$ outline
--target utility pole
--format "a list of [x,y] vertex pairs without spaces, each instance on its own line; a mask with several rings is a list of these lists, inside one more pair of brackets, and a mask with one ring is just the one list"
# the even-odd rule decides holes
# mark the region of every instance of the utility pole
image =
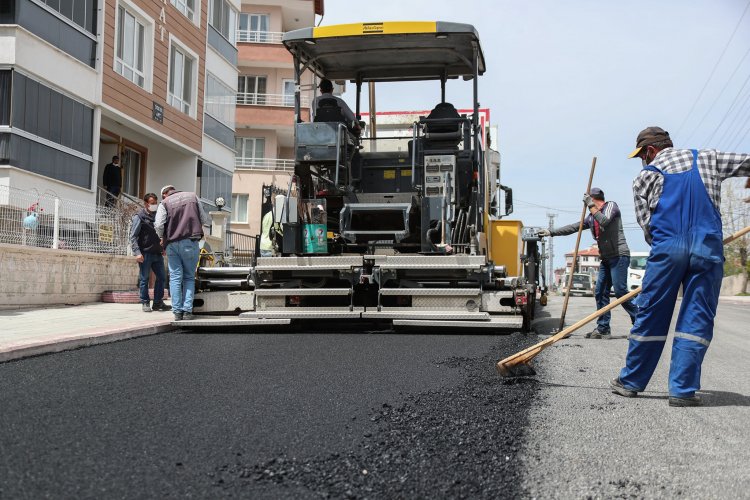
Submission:
[[[555,283],[554,278],[554,259],[553,238],[550,237],[548,242],[549,244],[549,264],[548,283],[548,287],[550,286],[549,283]],[[549,219],[548,228],[551,232],[554,227],[554,220],[557,214],[549,212],[546,214]]]

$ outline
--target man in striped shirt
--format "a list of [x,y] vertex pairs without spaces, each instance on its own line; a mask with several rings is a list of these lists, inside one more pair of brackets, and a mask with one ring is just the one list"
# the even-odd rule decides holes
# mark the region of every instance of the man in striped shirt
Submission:
[[[614,288],[615,296],[619,298],[627,293],[627,275],[630,258],[630,252],[625,237],[620,210],[617,204],[613,201],[605,201],[604,192],[599,188],[593,187],[589,194],[584,194],[583,199],[589,210],[590,214],[585,218],[583,227],[590,230],[598,245],[600,256],[599,272],[596,284],[595,295],[597,310],[604,307],[610,303],[609,293],[610,288]],[[586,338],[601,339],[611,339],[610,321],[612,313],[608,312],[598,318],[596,328],[585,335]],[[539,232],[539,236],[559,236],[572,234],[578,231],[580,222],[577,222],[550,230],[543,230]],[[632,301],[621,304],[631,318],[631,322],[635,320],[636,308]]]
[[629,340],[629,347],[625,365],[619,376],[611,381],[613,392],[631,398],[645,389],[656,367],[667,338],[679,288],[683,287],[683,295],[673,341],[669,380],[669,406],[700,406],[700,398],[694,394],[700,389],[701,364],[712,338],[714,321],[723,272],[722,220],[719,210],[722,181],[731,177],[750,176],[750,154],[725,153],[714,150],[675,149],[667,131],[659,127],[647,127],[638,136],[635,149],[629,157],[640,158],[644,167],[633,183],[634,199],[637,219],[651,248],[642,285],[643,291],[636,300],[639,310]]

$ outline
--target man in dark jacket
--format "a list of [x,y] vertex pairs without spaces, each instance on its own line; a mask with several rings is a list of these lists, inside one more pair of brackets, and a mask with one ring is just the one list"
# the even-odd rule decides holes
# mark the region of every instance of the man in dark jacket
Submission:
[[116,155],[112,157],[112,162],[105,166],[103,176],[103,184],[104,188],[107,192],[106,205],[110,207],[114,206],[116,198],[118,197],[121,191],[122,183],[122,172],[118,157]]
[[162,201],[157,210],[155,225],[156,231],[166,248],[170,278],[170,293],[175,320],[193,320],[192,315],[196,268],[199,260],[199,240],[204,237],[203,226],[209,224],[209,220],[195,193],[177,191],[171,184],[162,188]]
[[[154,224],[157,207],[157,196],[153,193],[149,193],[144,196],[144,208],[134,215],[132,221],[130,239],[132,250],[140,269],[139,278],[140,298],[144,312],[169,310],[172,309],[163,302],[165,276],[164,267],[163,250],[160,239],[156,232]],[[153,306],[150,306],[149,289],[149,279],[151,271],[154,271],[155,278]]]
[[[620,211],[616,203],[612,201],[606,203],[603,191],[599,188],[592,188],[589,194],[584,195],[583,200],[591,213],[584,220],[584,228],[590,229],[593,237],[597,241],[600,254],[600,264],[595,293],[597,309],[604,307],[610,303],[609,290],[613,286],[616,298],[621,297],[627,293],[627,275],[630,258],[629,248],[625,238]],[[610,322],[612,313],[608,312],[598,318],[597,323],[597,328],[586,334],[586,338],[611,339]],[[540,231],[539,236],[558,236],[567,235],[577,232],[579,228],[579,223],[574,223],[556,229]],[[637,307],[629,301],[621,304],[631,318],[631,324],[635,319]]]

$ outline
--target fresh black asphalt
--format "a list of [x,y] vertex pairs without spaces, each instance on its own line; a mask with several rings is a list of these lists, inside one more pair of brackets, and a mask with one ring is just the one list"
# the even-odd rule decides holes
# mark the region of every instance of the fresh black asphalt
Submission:
[[346,333],[249,334],[177,333],[154,336],[0,364],[0,498],[147,498],[162,497],[229,498],[404,498],[427,497],[503,498],[521,497],[518,452],[523,441],[528,407],[538,388],[531,379],[505,380],[495,374],[494,362],[539,339],[522,335],[451,335],[350,332]]

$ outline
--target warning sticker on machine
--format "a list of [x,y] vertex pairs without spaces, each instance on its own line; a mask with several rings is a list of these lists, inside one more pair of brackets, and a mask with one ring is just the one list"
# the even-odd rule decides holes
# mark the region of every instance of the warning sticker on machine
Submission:
[[383,178],[386,179],[395,179],[396,177],[396,170],[384,170],[383,173]]

